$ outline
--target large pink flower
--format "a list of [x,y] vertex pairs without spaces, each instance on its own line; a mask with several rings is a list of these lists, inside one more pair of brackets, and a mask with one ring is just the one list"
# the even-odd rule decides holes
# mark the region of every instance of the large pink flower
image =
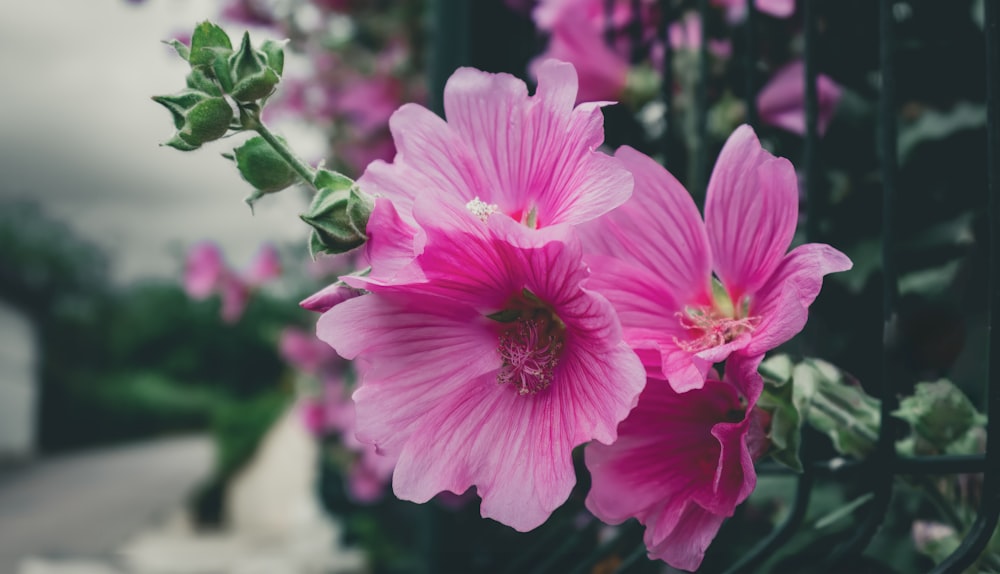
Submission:
[[592,443],[585,450],[585,460],[592,477],[592,485],[586,501],[587,507],[601,520],[615,525],[633,516],[646,526],[645,541],[650,557],[663,560],[677,568],[695,571],[725,518],[732,515],[736,506],[748,497],[757,482],[753,461],[763,453],[756,451],[763,433],[753,410],[762,386],[756,367],[759,361],[737,359],[728,363],[726,381],[709,378],[700,389],[679,394],[662,380],[650,380],[640,397],[638,405],[620,426],[618,440],[609,446]]
[[[645,381],[642,366],[623,340],[614,310],[605,298],[582,287],[587,274],[580,246],[568,225],[532,230],[502,213],[479,213],[458,201],[437,197],[429,192],[409,204],[409,212],[420,238],[416,256],[389,286],[371,279],[353,278],[372,293],[339,303],[319,319],[318,334],[346,358],[359,360],[364,379],[355,394],[358,438],[399,459],[392,481],[397,497],[423,503],[442,491],[461,493],[475,485],[482,500],[481,513],[524,532],[541,524],[568,496],[575,481],[571,455],[573,447],[591,440],[613,443],[617,425],[633,407]],[[539,219],[548,220],[550,212],[539,207]],[[490,199],[499,202],[513,196],[498,194]],[[550,213],[572,220],[570,215],[558,210]],[[553,205],[541,196],[538,205]],[[413,241],[400,233],[402,242]]]
[[574,105],[578,86],[577,75],[571,64],[547,60],[538,67],[538,88],[531,97],[524,82],[508,74],[491,74],[464,67],[453,73],[444,90],[446,121],[416,103],[403,105],[392,116],[389,123],[397,151],[393,162],[373,161],[357,184],[368,193],[391,200],[403,221],[413,223],[412,207],[416,197],[435,197],[470,205],[484,216],[498,211],[535,229],[561,223],[579,224],[601,215],[625,201],[632,191],[631,177],[618,160],[596,150],[603,141],[603,118],[599,104]]
[[[797,60],[788,64],[776,72],[769,82],[762,88],[757,98],[757,102],[760,118],[763,123],[776,126],[800,135],[805,135],[805,69],[803,60]],[[816,80],[818,107],[817,129],[820,136],[824,134],[834,114],[841,95],[841,88],[829,77],[819,74]]]
[[690,195],[669,172],[641,153],[625,146],[616,154],[635,175],[635,193],[629,202],[583,229],[591,255],[587,257],[594,272],[588,286],[608,296],[619,313],[627,342],[635,349],[653,377],[668,379],[677,393],[700,388],[711,364],[725,360],[731,353],[757,357],[791,338],[805,326],[809,306],[818,294],[825,274],[850,269],[850,259],[826,244],[805,244],[788,252],[798,217],[798,190],[795,172],[790,162],[764,151],[750,127],[741,125],[730,137],[719,156],[708,186],[704,224]]

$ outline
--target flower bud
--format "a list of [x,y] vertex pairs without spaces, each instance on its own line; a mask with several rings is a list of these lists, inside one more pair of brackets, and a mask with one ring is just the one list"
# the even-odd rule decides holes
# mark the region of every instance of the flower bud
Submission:
[[239,102],[252,102],[270,95],[279,81],[280,71],[273,69],[269,64],[272,60],[279,64],[279,70],[283,65],[283,52],[279,60],[277,53],[281,53],[280,45],[275,53],[274,43],[268,44],[271,56],[264,52],[253,48],[250,41],[249,32],[244,34],[240,49],[230,56],[228,62],[230,75],[234,83],[231,94]]
[[967,437],[972,430],[985,424],[986,418],[977,411],[965,394],[948,380],[943,379],[936,382],[923,382],[916,385],[914,394],[901,400],[900,405],[893,415],[910,423],[913,429],[916,449],[919,454],[970,454],[974,452],[976,441]]
[[301,215],[301,219],[314,228],[310,238],[310,252],[314,257],[319,253],[337,254],[345,252],[360,246],[367,240],[365,231],[373,206],[372,200],[358,190],[351,179],[337,173],[320,169],[313,183],[318,190],[307,212]]
[[298,181],[299,177],[292,167],[259,135],[248,139],[245,143],[234,150],[232,159],[236,162],[239,171],[242,177],[255,188],[255,192],[245,201],[252,207],[253,203],[263,195],[284,189]]
[[224,135],[229,128],[233,117],[233,112],[229,103],[223,97],[213,97],[203,92],[188,89],[171,95],[161,96],[154,96],[153,100],[167,108],[171,113],[175,126],[178,130],[174,137],[165,144],[183,151],[196,149],[206,142],[218,139]]

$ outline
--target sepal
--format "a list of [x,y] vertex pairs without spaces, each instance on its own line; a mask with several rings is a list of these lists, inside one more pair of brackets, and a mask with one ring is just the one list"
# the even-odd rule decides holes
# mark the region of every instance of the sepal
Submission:
[[320,253],[338,254],[349,251],[364,244],[367,239],[366,228],[373,206],[372,200],[358,189],[350,178],[337,173],[321,169],[317,174],[313,183],[318,190],[306,213],[300,215],[301,219],[313,228],[310,238],[310,251],[313,257]]

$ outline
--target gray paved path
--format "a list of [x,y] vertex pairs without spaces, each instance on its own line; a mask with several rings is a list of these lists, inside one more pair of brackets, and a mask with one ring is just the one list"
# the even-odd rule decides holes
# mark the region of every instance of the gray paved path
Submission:
[[121,546],[130,536],[179,506],[194,486],[208,474],[211,468],[213,453],[210,438],[201,436],[162,439],[38,460],[21,467],[0,471],[0,573],[15,573],[21,559],[28,556],[48,556],[105,557]]

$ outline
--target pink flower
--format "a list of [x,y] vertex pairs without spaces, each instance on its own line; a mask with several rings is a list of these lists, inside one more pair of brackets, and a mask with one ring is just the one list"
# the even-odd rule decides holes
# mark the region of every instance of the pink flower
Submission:
[[796,175],[791,163],[762,149],[752,129],[743,125],[732,134],[720,154],[708,185],[704,223],[690,195],[670,173],[646,156],[625,146],[616,154],[634,174],[636,185],[631,201],[582,230],[592,254],[587,258],[594,272],[587,286],[609,297],[619,313],[627,342],[635,349],[653,377],[666,378],[678,393],[701,388],[709,367],[735,353],[753,358],[790,339],[804,327],[810,305],[819,292],[824,274],[850,269],[851,261],[840,252],[824,244],[805,244],[787,253],[798,217],[798,191]]
[[265,283],[280,276],[282,271],[281,267],[279,254],[274,246],[269,244],[265,244],[259,250],[243,275],[243,279],[248,285],[255,286]]
[[208,297],[216,290],[225,271],[225,267],[220,250],[214,243],[204,242],[198,244],[189,251],[185,264],[184,281],[184,288],[189,297],[200,300]]
[[[765,14],[779,18],[785,18],[789,17],[794,13],[795,7],[795,0],[756,0],[755,5],[756,9]],[[745,18],[746,12],[746,0],[712,0],[712,4],[718,6],[726,8],[728,13],[728,18],[730,22],[736,22]]]
[[237,276],[232,273],[225,273],[220,282],[219,289],[221,296],[221,316],[224,322],[232,324],[236,322],[242,317],[250,298],[250,287]]
[[711,378],[699,389],[679,393],[663,381],[650,380],[640,397],[638,405],[619,427],[619,439],[610,446],[592,443],[586,447],[585,458],[593,482],[585,504],[600,519],[614,525],[634,516],[646,527],[644,539],[651,558],[664,560],[673,567],[694,571],[700,566],[705,552],[725,518],[732,515],[736,506],[748,497],[757,483],[753,460],[762,454],[751,447],[764,432],[755,422],[753,408],[763,384],[756,372],[757,360],[738,360],[727,363],[727,380],[721,381]]
[[[373,293],[342,302],[319,318],[318,334],[344,357],[358,360],[364,378],[353,396],[356,406],[358,438],[389,456],[399,456],[392,483],[397,497],[424,503],[442,490],[460,494],[475,484],[482,499],[481,513],[524,532],[541,524],[568,496],[575,480],[571,456],[573,447],[588,441],[614,442],[617,425],[633,407],[645,381],[641,364],[622,339],[615,313],[605,298],[580,286],[587,275],[579,242],[566,224],[534,230],[501,213],[473,213],[463,202],[438,197],[434,187],[419,187],[425,194],[409,204],[409,215],[418,229],[420,250],[406,269],[400,270],[395,285],[354,278]],[[539,221],[573,219],[579,211],[538,208]],[[489,200],[514,204],[516,188],[499,188]],[[510,87],[512,80],[476,74],[467,80]],[[530,196],[543,206],[555,205],[542,196]],[[568,89],[561,94],[569,106],[574,92]],[[487,111],[479,117],[488,122],[494,117]]]
[[551,30],[547,49],[529,65],[532,76],[538,77],[541,65],[549,59],[563,60],[574,65],[579,76],[579,91],[576,98],[576,102],[588,102],[620,99],[626,87],[630,66],[626,56],[606,44],[603,35],[603,26],[585,10],[568,10],[562,12]]
[[490,74],[464,67],[453,73],[443,92],[447,122],[422,106],[409,103],[399,108],[389,120],[397,151],[394,162],[374,161],[357,183],[365,192],[390,200],[404,223],[413,223],[412,206],[418,196],[463,202],[483,218],[496,211],[536,229],[561,223],[577,224],[597,217],[625,201],[631,193],[631,177],[618,160],[596,150],[603,141],[603,118],[599,104],[574,105],[578,85],[576,73],[570,64],[550,60],[538,66],[538,88],[534,96],[529,96],[524,82],[508,74]]
[[319,374],[322,368],[336,361],[337,357],[328,345],[317,339],[314,333],[291,327],[286,327],[281,333],[279,340],[279,350],[285,361],[301,372],[314,375]]
[[[760,118],[763,123],[775,126],[800,135],[805,135],[805,69],[803,60],[796,60],[782,67],[762,89],[758,95],[757,102]],[[818,73],[817,78],[818,111],[817,128],[819,135],[824,134],[834,114],[841,95],[841,88],[827,76]]]

